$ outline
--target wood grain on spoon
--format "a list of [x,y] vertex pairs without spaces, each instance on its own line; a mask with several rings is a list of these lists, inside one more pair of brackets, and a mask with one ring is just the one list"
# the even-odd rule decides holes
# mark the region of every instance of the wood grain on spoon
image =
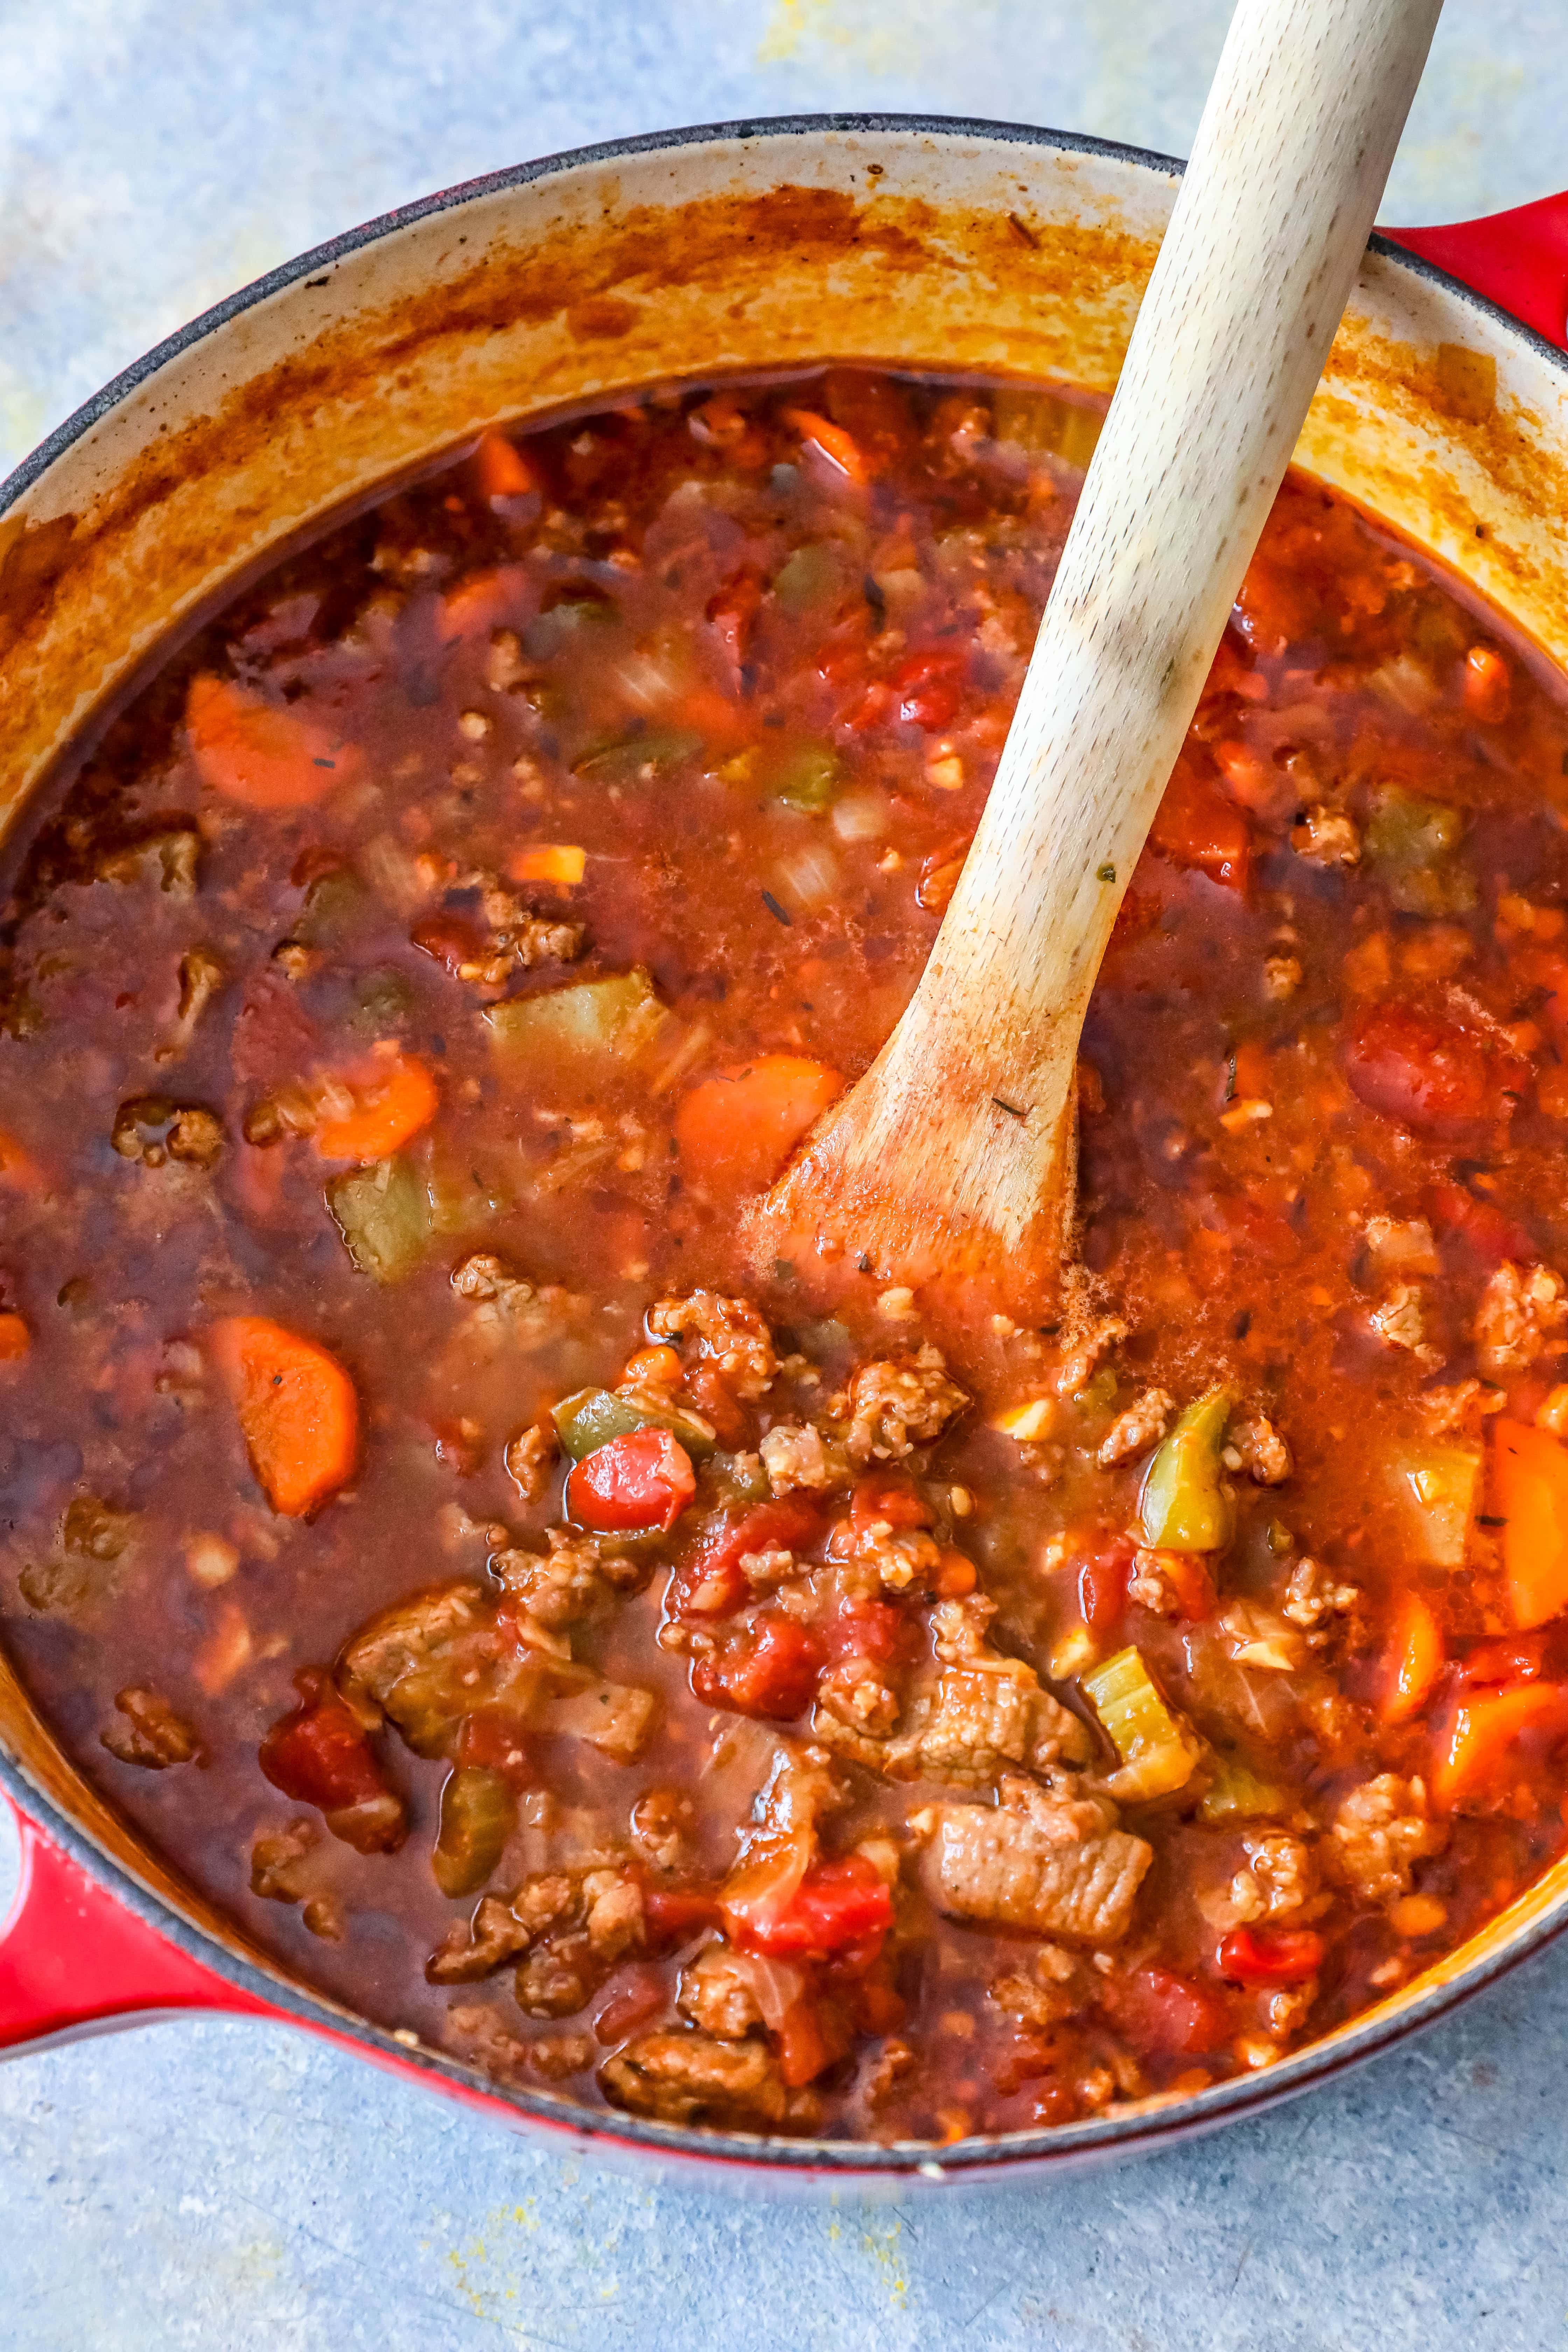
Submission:
[[877,1276],[913,1283],[955,1275],[1013,1312],[1037,1317],[1057,1299],[1072,1238],[1076,1166],[1075,1067],[1082,1020],[1120,902],[1188,728],[1237,593],[1287,466],[1354,278],[1440,10],[1441,0],[1240,0],[1052,591],[983,821],[915,996],[872,1067],[823,1120],[755,1214],[761,1255],[868,1259]]

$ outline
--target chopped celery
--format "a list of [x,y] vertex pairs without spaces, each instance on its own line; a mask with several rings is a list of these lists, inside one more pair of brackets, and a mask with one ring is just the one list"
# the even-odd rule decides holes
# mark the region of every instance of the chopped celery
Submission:
[[608,784],[630,783],[667,772],[703,750],[703,738],[691,730],[651,729],[587,752],[574,762],[574,773],[585,781]]
[[992,395],[994,438],[1032,453],[1056,455],[1076,467],[1087,468],[1104,421],[1100,411],[1048,393],[999,388]]
[[1138,1649],[1127,1647],[1082,1677],[1081,1685],[1122,1763],[1106,1784],[1115,1797],[1129,1801],[1141,1801],[1167,1794],[1186,1785],[1201,1754],[1196,1740],[1171,1709],[1152,1682]]
[[399,1155],[335,1178],[327,1188],[327,1202],[350,1255],[357,1268],[384,1285],[400,1280],[421,1262],[433,1231],[429,1199],[425,1183],[405,1158]]
[[293,938],[308,946],[326,948],[337,944],[375,915],[375,901],[359,876],[349,866],[338,866],[318,876],[308,887],[303,905],[293,928]]
[[445,1234],[463,1235],[484,1231],[511,1206],[510,1197],[504,1186],[484,1170],[437,1156],[428,1180],[429,1208],[434,1231]]
[[721,1504],[757,1504],[767,1500],[771,1493],[770,1482],[758,1456],[753,1454],[718,1453],[712,1456],[710,1466],[716,1499]]
[[1390,1473],[1396,1496],[1403,1506],[1407,1532],[1417,1560],[1448,1570],[1464,1565],[1470,1525],[1477,1506],[1482,1469],[1482,1449],[1457,1443],[1436,1443],[1403,1448],[1390,1462]]
[[1260,1778],[1237,1757],[1220,1757],[1214,1780],[1199,1806],[1196,1818],[1205,1824],[1218,1825],[1248,1819],[1281,1816],[1291,1809],[1288,1792]]
[[362,1033],[379,1038],[391,1034],[410,1014],[416,1003],[415,991],[405,975],[394,967],[377,966],[363,972],[355,979],[353,1025]]
[[843,764],[832,746],[818,742],[805,742],[793,747],[771,762],[766,782],[773,796],[784,805],[807,813],[817,814],[830,806],[843,777]]
[[579,631],[602,627],[619,619],[618,609],[611,600],[595,597],[563,598],[530,624],[524,633],[524,648],[533,659],[546,659],[557,652]]
[[792,615],[799,615],[833,599],[842,584],[842,570],[837,550],[832,542],[817,541],[795,549],[773,578],[773,590],[781,606]]
[[666,1017],[646,971],[639,967],[613,978],[579,983],[491,1006],[485,1016],[496,1051],[507,1059],[568,1056],[578,1061],[635,1058],[651,1042]]
[[1419,797],[1396,785],[1386,785],[1377,794],[1363,836],[1363,856],[1385,882],[1393,904],[1402,911],[1430,918],[1468,911],[1475,903],[1475,884],[1467,868],[1453,860],[1465,829],[1463,814],[1454,806]]
[[442,1893],[453,1899],[482,1887],[495,1868],[516,1822],[516,1797],[503,1775],[488,1768],[460,1767],[450,1773],[442,1790],[438,1832],[432,1858],[432,1870]]
[[670,1429],[689,1453],[699,1458],[713,1452],[713,1435],[709,1424],[647,1386],[619,1393],[597,1388],[585,1388],[564,1399],[552,1409],[552,1417],[563,1449],[576,1463],[614,1439],[645,1428],[659,1426]]
[[1184,1552],[1215,1552],[1226,1547],[1234,1529],[1234,1506],[1222,1480],[1220,1454],[1234,1400],[1228,1390],[1216,1386],[1186,1408],[1153,1457],[1144,1481],[1141,1501],[1143,1541],[1149,1548]]

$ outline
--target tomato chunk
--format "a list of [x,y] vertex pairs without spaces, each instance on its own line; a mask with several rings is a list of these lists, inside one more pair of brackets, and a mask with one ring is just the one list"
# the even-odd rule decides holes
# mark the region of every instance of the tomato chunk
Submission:
[[581,1526],[603,1531],[667,1531],[696,1494],[695,1475],[689,1455],[667,1429],[650,1427],[614,1438],[575,1465],[566,1482],[565,1499],[568,1514]]
[[706,1530],[693,1552],[676,1572],[667,1594],[667,1606],[683,1615],[721,1616],[731,1613],[749,1597],[751,1589],[740,1565],[745,1556],[772,1549],[797,1550],[814,1542],[821,1530],[823,1507],[809,1496],[793,1494],[723,1517]]
[[900,721],[930,730],[939,730],[951,725],[958,711],[966,664],[964,656],[958,651],[936,650],[914,655],[903,663],[891,680]]
[[363,1724],[335,1693],[328,1677],[312,1669],[297,1678],[302,1704],[271,1727],[261,1741],[258,1759],[266,1778],[292,1800],[321,1810],[334,1832],[363,1852],[392,1851],[402,1843],[406,1826],[403,1805],[388,1789]]
[[1385,1000],[1372,1006],[1351,1030],[1342,1047],[1346,1074],[1354,1094],[1370,1108],[1420,1133],[1457,1139],[1505,1116],[1528,1082],[1526,1066],[1515,1056],[1450,1018],[1401,1001]]
[[696,1659],[691,1671],[691,1689],[702,1703],[771,1720],[792,1721],[812,1700],[824,1661],[823,1650],[816,1636],[796,1620],[782,1613],[767,1613],[752,1622],[726,1649]]
[[1122,1976],[1108,1979],[1100,1990],[1100,2003],[1118,2030],[1137,2047],[1151,2053],[1170,2056],[1214,2050],[1227,2037],[1228,2021],[1223,2002],[1190,1979],[1160,1964],[1152,1963]]
[[1493,1267],[1508,1260],[1529,1262],[1536,1254],[1533,1241],[1524,1227],[1492,1202],[1480,1198],[1462,1184],[1445,1181],[1429,1187],[1424,1203],[1435,1232],[1442,1238],[1460,1242],[1484,1264]]
[[1239,1927],[1221,1937],[1216,1956],[1221,1975],[1237,1983],[1268,1985],[1299,1983],[1315,1974],[1322,1960],[1324,1948],[1322,1937],[1314,1931]]
[[874,1940],[878,1945],[893,1921],[892,1892],[866,1856],[852,1853],[836,1861],[819,1863],[807,1871],[791,1898],[781,1907],[749,1906],[742,1894],[723,1901],[724,1925],[737,1945],[779,1958],[825,1960],[849,1948],[859,1949]]
[[1178,762],[1155,816],[1149,839],[1155,849],[1179,866],[1197,868],[1223,886],[1245,893],[1250,874],[1251,834],[1247,819],[1216,784],[1184,761]]

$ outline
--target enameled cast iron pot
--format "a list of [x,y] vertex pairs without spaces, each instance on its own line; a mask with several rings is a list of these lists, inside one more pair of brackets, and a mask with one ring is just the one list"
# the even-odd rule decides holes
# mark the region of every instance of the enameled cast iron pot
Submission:
[[[489,424],[668,378],[847,359],[1058,380],[1110,391],[1176,188],[1179,165],[1124,148],[1007,125],[837,116],[675,132],[554,158],[437,195],[308,254],[199,319],[97,395],[0,488],[0,817],[10,819],[71,732],[127,683],[166,634],[293,534]],[[1470,1942],[1360,2019],[1261,2074],[1068,2127],[946,2147],[813,2144],[665,2127],[490,2084],[455,2059],[366,2022],[279,1969],[145,1847],[67,1759],[0,1656],[0,1780],[19,1811],[23,1871],[13,1912],[0,1931],[0,2046],[16,2050],[194,2009],[284,2020],[321,2032],[538,2136],[713,2183],[906,2189],[913,2173],[944,2182],[1012,2180],[1139,2152],[1244,2115],[1335,2074],[1440,2014],[1568,1925],[1566,1859]],[[1480,224],[1373,241],[1304,433],[1300,461],[1439,555],[1568,664],[1568,195]]]

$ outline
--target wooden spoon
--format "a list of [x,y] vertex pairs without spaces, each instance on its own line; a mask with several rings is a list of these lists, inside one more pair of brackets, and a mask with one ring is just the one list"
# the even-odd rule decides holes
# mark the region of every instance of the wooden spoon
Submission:
[[1071,1244],[1076,1170],[1075,1071],[1081,1024],[1119,905],[1187,730],[1241,580],[1287,467],[1356,272],[1440,10],[1441,0],[1240,0],[1053,587],[985,813],[916,994],[871,1068],[825,1118],[753,1217],[760,1256],[848,1255],[884,1281],[959,1275],[966,1289],[1036,1318],[1058,1301]]

